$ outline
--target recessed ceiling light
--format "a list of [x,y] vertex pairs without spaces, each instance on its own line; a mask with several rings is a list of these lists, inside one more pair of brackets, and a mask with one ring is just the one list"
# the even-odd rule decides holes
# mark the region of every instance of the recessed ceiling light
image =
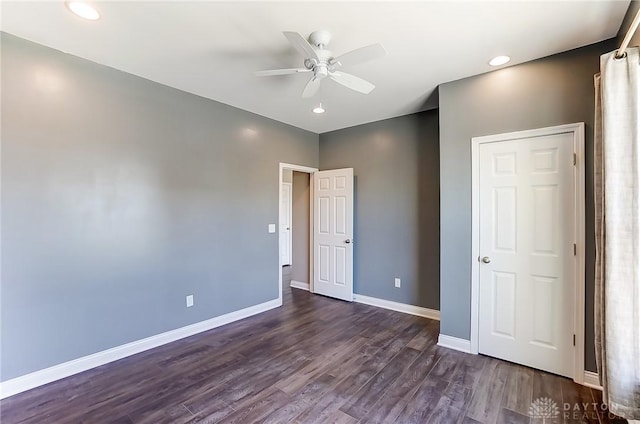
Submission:
[[508,56],[500,55],[502,56],[497,56],[492,59],[489,63],[491,66],[498,66],[503,65],[507,63],[512,59]]
[[317,114],[321,114],[325,112],[325,109],[323,108],[321,103],[316,107],[312,110],[312,111]]
[[100,15],[96,9],[89,4],[85,2],[79,1],[67,1],[66,4],[69,10],[75,14],[85,19],[90,20],[98,20],[100,17]]

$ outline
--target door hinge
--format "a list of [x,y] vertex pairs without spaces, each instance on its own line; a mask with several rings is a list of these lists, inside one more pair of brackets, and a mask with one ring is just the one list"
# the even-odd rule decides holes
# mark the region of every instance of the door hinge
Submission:
[[577,335],[573,334],[573,346],[577,345],[576,344],[576,336]]
[[577,163],[577,155],[575,152],[573,155],[573,165],[575,166]]
[[573,253],[575,257],[577,254],[577,246],[574,242],[573,247]]

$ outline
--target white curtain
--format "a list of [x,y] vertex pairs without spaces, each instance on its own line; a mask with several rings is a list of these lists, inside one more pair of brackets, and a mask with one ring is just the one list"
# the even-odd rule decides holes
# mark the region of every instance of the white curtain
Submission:
[[595,180],[596,259],[595,327],[596,353],[600,380],[603,387],[603,397],[611,412],[630,420],[640,420],[640,137],[640,97],[639,48],[628,48],[626,58],[616,59],[614,52],[601,56],[601,74],[595,78],[596,92],[596,110],[594,150]]

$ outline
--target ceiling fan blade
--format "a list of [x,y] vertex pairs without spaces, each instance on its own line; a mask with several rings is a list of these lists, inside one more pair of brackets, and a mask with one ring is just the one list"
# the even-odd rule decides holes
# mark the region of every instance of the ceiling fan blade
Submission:
[[346,87],[364,94],[369,94],[375,87],[375,85],[365,80],[350,74],[342,72],[337,71],[330,74],[330,78],[336,82]]
[[311,45],[303,36],[296,32],[291,32],[285,31],[283,33],[290,43],[306,58],[311,58],[315,59],[319,61],[320,60],[315,49]]
[[381,44],[373,44],[368,46],[362,47],[343,54],[335,58],[330,62],[333,64],[339,64],[339,66],[348,66],[362,63],[386,56],[387,52]]
[[302,97],[304,98],[308,98],[312,97],[318,92],[322,79],[315,76],[306,84],[306,85],[303,91]]
[[258,71],[254,72],[254,76],[266,76],[285,75],[299,73],[311,72],[311,69],[301,68],[290,68],[286,69],[282,69],[270,70]]

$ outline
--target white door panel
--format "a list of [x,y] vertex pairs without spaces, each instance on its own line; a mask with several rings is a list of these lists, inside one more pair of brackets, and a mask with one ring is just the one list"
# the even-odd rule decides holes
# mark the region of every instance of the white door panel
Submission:
[[327,171],[319,171],[314,174],[314,253],[314,292],[320,294],[349,301],[353,301],[353,172],[352,168]]
[[574,269],[573,265],[574,215],[573,133],[552,135],[481,144],[479,148],[479,259],[486,258],[487,263],[480,261],[479,298],[479,352],[485,354],[566,376],[573,376]]

